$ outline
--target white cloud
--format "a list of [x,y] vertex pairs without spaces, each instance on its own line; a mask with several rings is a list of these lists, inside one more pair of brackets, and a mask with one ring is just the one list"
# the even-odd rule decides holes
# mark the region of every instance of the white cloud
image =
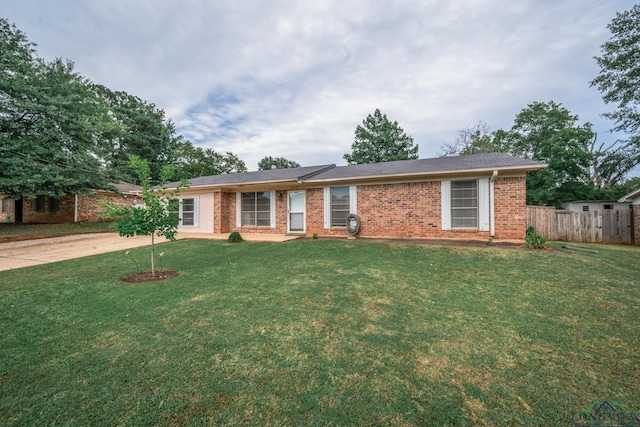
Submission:
[[344,162],[341,155],[349,151],[356,125],[377,108],[401,125],[420,146],[420,157],[436,156],[442,143],[453,141],[459,128],[483,119],[494,129],[510,127],[516,114],[530,102],[554,100],[603,131],[611,125],[598,116],[606,109],[598,92],[587,83],[598,73],[593,59],[608,36],[606,26],[616,12],[628,9],[627,1],[535,1],[479,0],[462,2],[420,1],[332,1],[298,2],[246,0],[222,1],[153,1],[110,0],[85,2],[32,0],[4,0],[5,16],[39,45],[38,52],[44,58],[65,57],[75,61],[77,70],[96,82],[140,96],[165,110],[185,137],[202,146],[235,153],[254,170],[259,159],[268,155],[283,156],[305,165]]

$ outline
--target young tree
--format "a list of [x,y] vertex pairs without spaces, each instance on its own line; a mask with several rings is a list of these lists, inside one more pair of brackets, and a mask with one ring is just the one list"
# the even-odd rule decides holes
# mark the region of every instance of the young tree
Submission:
[[399,126],[397,122],[392,122],[376,108],[374,115],[369,115],[363,120],[362,125],[358,125],[355,132],[355,140],[352,146],[352,153],[344,154],[343,158],[350,164],[358,164],[384,162],[399,160],[418,159],[418,145],[413,146],[413,138],[405,133],[403,129]]
[[151,251],[151,261],[152,275],[155,276],[155,236],[164,237],[169,240],[174,240],[180,219],[176,210],[172,209],[180,191],[188,186],[184,180],[172,190],[168,190],[166,185],[171,178],[173,172],[171,166],[163,166],[161,173],[160,189],[154,189],[150,177],[150,167],[148,161],[133,155],[129,164],[137,175],[142,187],[141,205],[117,207],[111,200],[103,203],[105,217],[115,218],[115,223],[120,236],[132,237],[137,235],[150,236],[152,240]]
[[297,168],[301,165],[294,161],[292,161],[282,157],[276,157],[266,156],[259,161],[258,166],[258,170],[268,170],[272,169],[274,165],[278,169],[293,168]]

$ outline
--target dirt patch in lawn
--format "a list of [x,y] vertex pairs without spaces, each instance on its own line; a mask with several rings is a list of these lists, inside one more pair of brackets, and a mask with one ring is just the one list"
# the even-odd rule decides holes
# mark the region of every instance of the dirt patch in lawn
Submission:
[[128,283],[142,283],[147,282],[158,281],[167,279],[175,277],[181,274],[179,271],[171,270],[166,270],[162,271],[156,271],[155,275],[150,272],[145,272],[132,274],[124,277],[119,280]]

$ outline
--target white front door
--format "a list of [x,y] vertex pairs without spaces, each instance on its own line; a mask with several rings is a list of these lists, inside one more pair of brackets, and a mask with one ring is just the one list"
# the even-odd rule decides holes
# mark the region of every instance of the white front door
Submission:
[[293,233],[305,233],[305,191],[288,191],[288,232]]

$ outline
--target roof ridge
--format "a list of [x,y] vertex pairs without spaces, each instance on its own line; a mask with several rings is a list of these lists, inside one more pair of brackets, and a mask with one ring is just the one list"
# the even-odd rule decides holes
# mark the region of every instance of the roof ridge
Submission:
[[336,165],[334,164],[330,164],[318,170],[314,171],[302,176],[301,176],[296,179],[300,182],[313,177],[319,174],[321,174],[336,167]]

